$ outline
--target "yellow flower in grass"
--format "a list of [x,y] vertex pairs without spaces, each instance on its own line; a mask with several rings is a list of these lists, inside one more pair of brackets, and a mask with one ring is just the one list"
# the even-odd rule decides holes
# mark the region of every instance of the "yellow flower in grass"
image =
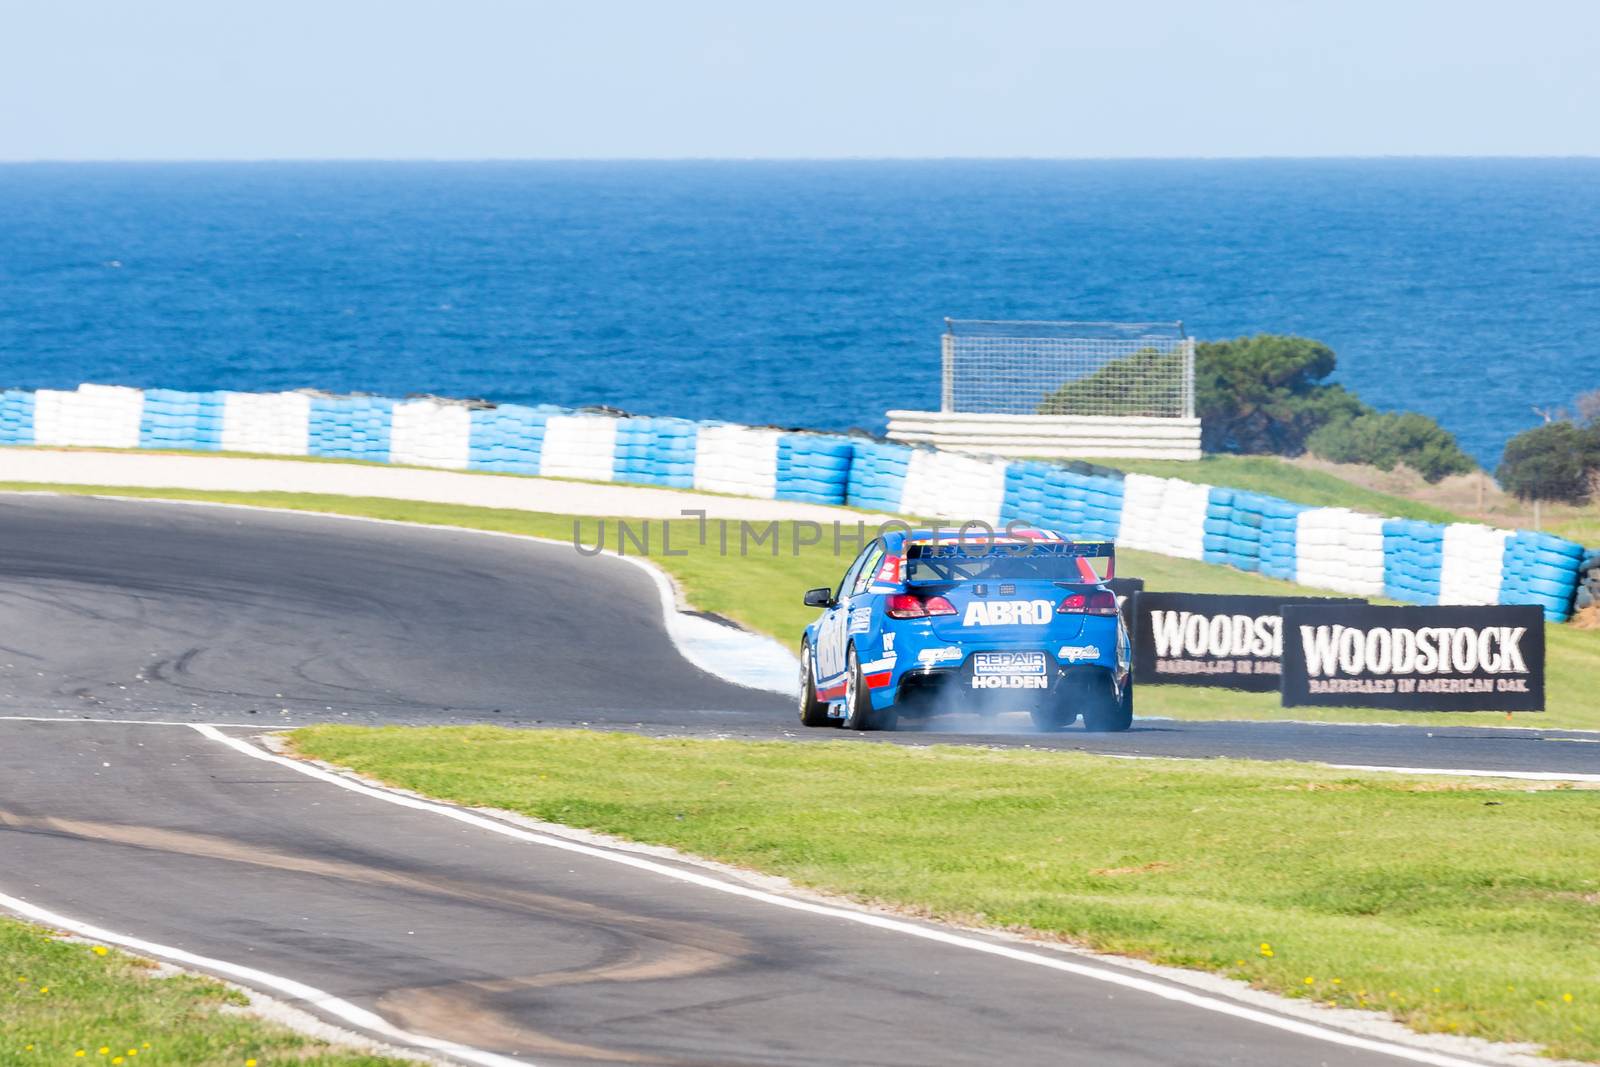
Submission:
[[1571,1003],[1573,1000],[1573,995],[1569,992],[1562,994],[1562,1000],[1566,1003]]
[[109,950],[105,946],[95,945],[92,950],[97,956],[106,956]]
[[1314,978],[1308,975],[1304,980],[1305,985],[1309,986],[1314,984]]
[[120,1056],[114,1056],[110,1062],[115,1065],[124,1063],[124,1057]]
[[99,1055],[108,1055],[110,1051],[109,1046],[102,1046],[97,1050]]
[[86,1056],[86,1050],[82,1049],[75,1050],[74,1056],[78,1058],[82,1058]]

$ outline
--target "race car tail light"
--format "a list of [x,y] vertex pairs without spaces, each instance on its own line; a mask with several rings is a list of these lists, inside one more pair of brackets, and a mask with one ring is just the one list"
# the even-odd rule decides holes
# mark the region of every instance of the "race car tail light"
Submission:
[[891,594],[886,599],[885,611],[889,617],[899,619],[919,618],[957,614],[956,608],[943,596],[920,597],[914,594]]
[[1062,600],[1057,609],[1058,614],[1082,614],[1106,616],[1116,615],[1118,611],[1115,593],[1102,590],[1086,594],[1082,593],[1070,594]]
[[896,555],[885,555],[874,579],[875,583],[898,585],[903,581],[903,557]]

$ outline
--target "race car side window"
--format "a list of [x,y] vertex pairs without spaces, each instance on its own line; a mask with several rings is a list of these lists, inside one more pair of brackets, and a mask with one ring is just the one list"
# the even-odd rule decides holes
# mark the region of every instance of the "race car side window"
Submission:
[[835,596],[835,600],[843,598],[848,592],[853,591],[856,580],[860,572],[864,561],[876,545],[876,541],[864,548],[852,563],[843,576]]
[[869,548],[868,553],[859,571],[852,587],[852,593],[858,594],[864,591],[870,584],[883,558],[884,550],[881,542],[874,542]]

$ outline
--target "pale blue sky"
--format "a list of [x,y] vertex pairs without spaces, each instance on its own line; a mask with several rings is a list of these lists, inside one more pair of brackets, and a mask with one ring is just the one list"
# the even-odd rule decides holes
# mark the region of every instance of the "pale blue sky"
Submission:
[[0,159],[448,158],[965,156],[1600,155],[1600,3],[1595,0],[1345,0],[1341,2],[1160,0],[1132,2],[798,0],[794,3],[588,0],[0,0]]

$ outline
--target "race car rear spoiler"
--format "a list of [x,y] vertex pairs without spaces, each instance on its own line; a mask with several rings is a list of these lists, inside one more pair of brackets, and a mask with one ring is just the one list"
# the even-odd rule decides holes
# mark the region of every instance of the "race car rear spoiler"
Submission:
[[[944,583],[1002,578],[1066,579],[1078,583],[1096,584],[1115,576],[1115,545],[1111,542],[1046,541],[1023,539],[970,539],[965,541],[914,542],[906,546],[906,581],[910,584]],[[1093,559],[1107,559],[1104,576],[1098,575],[1087,561]]]

